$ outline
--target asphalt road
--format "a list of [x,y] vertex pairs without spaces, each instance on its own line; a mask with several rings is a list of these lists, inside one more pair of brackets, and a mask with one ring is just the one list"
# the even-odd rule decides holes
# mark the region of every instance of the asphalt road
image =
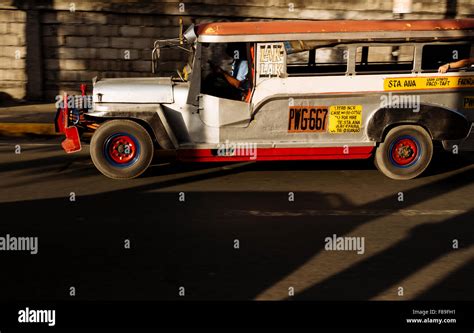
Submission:
[[[375,169],[370,161],[304,162],[276,162],[229,164],[174,164],[160,159],[142,178],[128,181],[116,181],[105,178],[92,166],[86,146],[81,153],[69,155],[62,152],[57,139],[30,142],[23,140],[3,140],[0,144],[0,236],[39,237],[39,252],[35,255],[18,251],[0,251],[0,296],[2,300],[51,300],[70,299],[70,286],[76,287],[75,299],[94,300],[157,300],[180,299],[179,288],[185,287],[185,299],[215,300],[256,299],[367,300],[373,299],[396,300],[426,299],[447,300],[474,300],[474,178],[473,155],[454,156],[439,153],[425,176],[411,181],[396,181],[386,178]],[[362,237],[365,245],[363,255],[353,251],[329,251],[325,249],[326,237]],[[453,240],[458,240],[459,248],[453,250]],[[20,145],[21,153],[15,154],[15,145]],[[125,248],[125,240],[130,240],[130,249]],[[294,193],[294,201],[289,201],[290,192]],[[288,295],[293,287],[295,296]],[[72,191],[76,201],[70,200]]]

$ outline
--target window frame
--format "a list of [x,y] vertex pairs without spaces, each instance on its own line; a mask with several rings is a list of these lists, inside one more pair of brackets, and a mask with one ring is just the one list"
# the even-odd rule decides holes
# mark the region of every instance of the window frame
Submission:
[[[455,41],[451,42],[435,42],[417,43],[418,51],[418,61],[416,71],[416,73],[436,73],[438,69],[422,70],[423,49],[425,46],[434,45],[470,45],[471,49],[470,50],[470,56],[473,57],[474,55],[474,45],[472,41],[471,42],[467,41]],[[450,72],[461,72],[466,70],[464,69],[461,68],[457,69],[450,69]]]
[[[418,43],[413,42],[399,43],[401,42],[395,43],[396,42],[388,43],[383,42],[379,43],[357,43],[353,44],[353,59],[352,57],[353,67],[351,73],[353,75],[377,75],[388,74],[392,75],[397,74],[408,74],[415,73],[415,69],[417,64],[417,49]],[[413,55],[412,68],[408,70],[390,71],[367,71],[361,72],[356,70],[357,62],[357,49],[365,47],[399,47],[402,46],[413,46]]]
[[[285,49],[285,54],[286,60],[285,58],[287,77],[307,77],[316,76],[320,77],[327,76],[346,76],[349,72],[349,68],[350,52],[349,50],[352,44],[346,43],[334,43],[334,45],[323,45],[319,47],[312,49],[304,51],[302,52],[308,52],[308,61],[306,66],[311,67],[318,67],[318,62],[317,64],[316,59],[317,49],[327,49],[340,47],[341,48],[345,48],[345,51],[347,51],[347,58],[345,62],[345,66],[345,70],[337,72],[332,72],[314,73],[310,72],[306,73],[288,73],[288,55]],[[344,64],[344,63],[341,63],[341,67]]]

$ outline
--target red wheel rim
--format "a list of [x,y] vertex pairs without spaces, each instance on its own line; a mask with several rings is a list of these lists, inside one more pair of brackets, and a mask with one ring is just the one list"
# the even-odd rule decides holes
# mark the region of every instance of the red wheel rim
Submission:
[[121,164],[125,164],[129,162],[135,158],[137,150],[137,148],[132,138],[126,135],[120,135],[112,138],[108,145],[108,153],[111,159],[116,163]]
[[398,164],[403,166],[411,163],[417,158],[418,154],[418,150],[417,145],[415,141],[409,138],[404,138],[399,140],[393,145],[391,153],[392,158],[394,162]]

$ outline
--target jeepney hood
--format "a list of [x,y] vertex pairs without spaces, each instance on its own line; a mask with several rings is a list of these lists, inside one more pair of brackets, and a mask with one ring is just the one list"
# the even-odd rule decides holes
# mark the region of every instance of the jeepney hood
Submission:
[[93,99],[94,103],[174,103],[173,92],[173,84],[170,77],[160,77],[158,78],[112,78],[102,79],[95,82],[93,90]]

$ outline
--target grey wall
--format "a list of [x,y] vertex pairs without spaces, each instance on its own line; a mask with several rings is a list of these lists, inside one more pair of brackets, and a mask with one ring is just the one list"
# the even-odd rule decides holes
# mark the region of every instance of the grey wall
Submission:
[[[8,98],[21,99],[41,99],[50,100],[63,91],[79,93],[79,83],[89,83],[93,76],[110,77],[150,76],[151,49],[154,39],[177,37],[179,30],[179,17],[183,18],[185,24],[222,20],[281,19],[392,19],[392,1],[380,0],[336,0],[302,1],[262,0],[240,1],[207,0],[175,2],[145,0],[132,3],[124,0],[102,1],[41,0],[37,1],[19,0],[10,1],[0,0],[0,102]],[[414,0],[414,13],[406,15],[406,19],[457,17],[474,17],[474,0]],[[168,52],[163,54],[162,74],[170,74],[180,67],[187,56],[179,52]],[[76,6],[71,12],[71,4]],[[126,60],[126,53],[131,57]]]

